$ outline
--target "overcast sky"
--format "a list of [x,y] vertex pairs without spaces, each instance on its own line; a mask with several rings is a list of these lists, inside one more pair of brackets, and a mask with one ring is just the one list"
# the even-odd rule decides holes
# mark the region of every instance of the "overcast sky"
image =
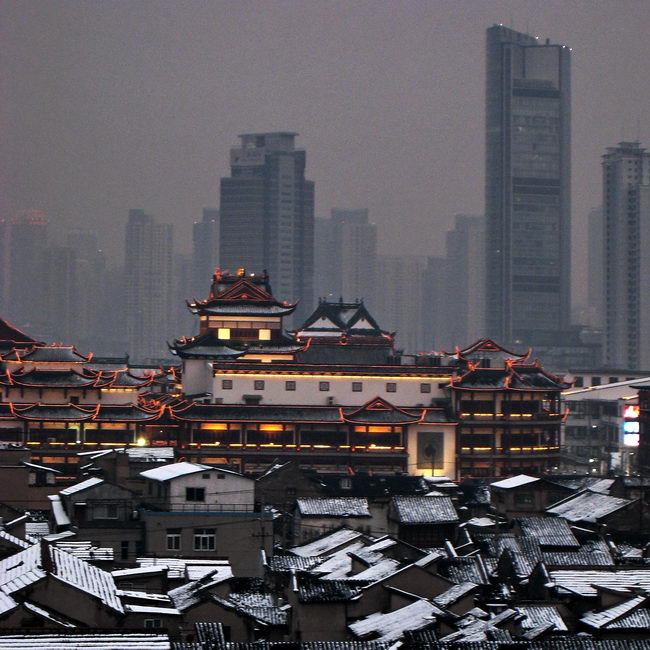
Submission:
[[587,210],[601,202],[600,155],[624,137],[650,145],[650,0],[545,0],[313,1],[85,0],[0,0],[3,146],[0,217],[32,206],[46,211],[56,231],[78,226],[96,229],[107,250],[121,259],[123,229],[129,207],[142,207],[162,221],[174,223],[178,249],[189,250],[191,226],[205,206],[219,206],[219,178],[228,174],[228,151],[241,132],[276,130],[299,131],[298,143],[307,150],[307,176],[316,182],[316,215],[327,215],[332,207],[368,207],[380,230],[380,248],[404,254],[441,254],[454,213],[483,213],[485,28],[498,22],[572,47],[573,175],[574,246],[579,280],[584,276],[584,226]]

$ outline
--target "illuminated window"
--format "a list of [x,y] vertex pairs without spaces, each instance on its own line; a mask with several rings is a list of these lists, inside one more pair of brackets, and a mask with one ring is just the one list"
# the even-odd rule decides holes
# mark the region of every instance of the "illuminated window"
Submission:
[[264,380],[254,380],[254,390],[264,390],[265,386],[265,384]]
[[425,383],[421,383],[420,386],[420,392],[423,393],[431,393],[431,384]]
[[259,329],[258,332],[259,340],[270,340],[271,338],[271,330],[269,329]]
[[292,380],[285,382],[285,390],[288,391],[295,391],[296,389],[296,382]]
[[397,384],[393,382],[389,382],[387,383],[386,384],[386,392],[393,393],[397,392]]
[[319,383],[319,391],[325,392],[330,390],[330,382],[324,381],[320,382]]
[[233,387],[233,381],[228,379],[224,379],[223,381],[222,379],[222,389],[225,390],[231,390]]
[[231,333],[231,332],[230,328],[218,328],[218,338],[221,339],[230,339]]
[[352,382],[352,391],[355,392],[362,392],[363,388],[363,383],[361,382]]

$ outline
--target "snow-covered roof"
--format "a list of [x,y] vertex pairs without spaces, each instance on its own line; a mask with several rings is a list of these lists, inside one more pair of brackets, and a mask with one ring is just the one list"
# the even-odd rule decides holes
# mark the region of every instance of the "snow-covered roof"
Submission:
[[140,475],[147,479],[159,481],[168,481],[183,476],[201,472],[207,472],[214,471],[241,476],[236,472],[217,467],[183,461],[184,462],[172,463],[141,472]]
[[509,489],[518,487],[541,480],[537,477],[534,477],[523,474],[521,474],[512,477],[495,482],[491,483],[490,486],[505,489]]
[[85,490],[100,484],[104,482],[104,480],[98,477],[94,477],[84,481],[68,487],[60,491],[59,494],[65,496],[70,496],[74,494]]
[[178,609],[165,607],[147,606],[130,604],[126,604],[124,607],[127,613],[138,613],[156,615],[181,615],[181,613]]
[[0,589],[5,593],[10,595],[46,577],[47,573],[43,567],[45,554],[49,554],[49,560],[53,568],[49,575],[53,578],[57,579],[97,598],[113,610],[123,614],[123,607],[116,593],[116,588],[112,575],[54,546],[42,542],[0,561]]
[[629,500],[587,490],[578,494],[568,498],[547,508],[545,512],[562,517],[572,522],[581,522],[596,523],[601,519],[610,515],[630,505],[635,502]]
[[367,499],[362,497],[336,497],[334,498],[305,498],[297,499],[296,503],[301,516],[340,517],[371,517]]
[[128,447],[125,451],[130,460],[138,462],[173,462],[174,458],[174,447]]
[[553,632],[562,632],[567,631],[567,627],[556,606],[544,604],[537,604],[533,605],[528,604],[516,606],[516,609],[526,616],[520,622],[521,627],[525,630],[531,630],[545,623],[553,623]]
[[535,538],[541,546],[560,547],[568,547],[575,548],[579,547],[579,543],[569,525],[568,521],[564,518],[548,517],[524,517],[516,519],[524,536]]
[[326,559],[312,569],[311,573],[328,580],[337,580],[346,579],[352,570],[352,554],[357,553],[362,549],[364,545],[362,540],[357,540],[326,557]]
[[586,613],[579,621],[591,627],[600,629],[607,627],[615,621],[628,614],[645,603],[647,599],[645,595],[637,595],[637,596],[599,612],[594,611]]
[[386,558],[358,573],[351,576],[351,579],[359,581],[366,581],[375,582],[395,573],[401,567],[401,563],[398,561],[390,558]]
[[400,639],[406,631],[422,629],[433,623],[437,615],[444,614],[441,610],[425,599],[420,599],[411,604],[388,613],[377,612],[347,626],[357,639],[372,635],[373,640],[388,642],[396,641]]
[[28,548],[30,545],[29,543],[9,533],[4,530],[0,530],[0,539],[22,549]]
[[33,522],[26,522],[25,527],[25,536],[27,540],[33,543],[37,541],[42,537],[49,534],[49,523],[46,521],[35,521]]
[[131,578],[144,577],[149,575],[153,575],[167,571],[170,568],[166,565],[150,566],[118,570],[116,570],[111,572],[114,578]]
[[[137,558],[136,562],[140,567],[140,569],[154,569],[163,567],[168,569],[168,576],[171,578],[184,578],[187,574],[188,567],[211,567],[212,571],[219,568],[223,571],[232,570],[228,560],[212,560],[199,558],[193,559],[171,558],[160,558],[144,557],[142,558]],[[114,576],[122,572],[115,571]],[[129,571],[136,571],[135,568]]]
[[71,521],[65,510],[65,509],[59,495],[55,494],[56,495],[49,495],[48,498],[50,500],[51,504],[52,513],[56,522],[57,526],[63,526],[70,525]]
[[55,543],[57,547],[85,561],[94,562],[98,562],[103,561],[108,562],[112,562],[114,558],[114,549],[111,547],[100,547],[96,546],[90,541],[71,541],[65,539]]
[[115,634],[97,633],[67,635],[62,633],[46,634],[39,633],[34,635],[0,635],[0,649],[5,650],[81,650],[125,650],[171,650],[171,644],[168,635],[154,634],[141,634],[119,633]]
[[303,545],[290,548],[291,553],[304,557],[311,556],[324,555],[340,546],[350,543],[356,539],[362,537],[362,533],[345,528],[342,528]]
[[36,605],[34,602],[26,601],[22,603],[26,609],[36,614],[41,617],[50,621],[57,627],[77,628],[77,625],[68,619],[57,613],[45,608],[41,605]]
[[631,591],[636,587],[646,590],[650,590],[650,569],[614,570],[549,570],[550,581],[563,593],[571,592],[586,596],[597,596],[597,586],[623,591]]
[[452,586],[448,589],[434,598],[433,602],[442,608],[446,608],[455,603],[462,598],[473,591],[478,588],[477,584],[470,582],[465,582]]
[[396,515],[397,521],[402,524],[430,524],[453,523],[458,522],[459,518],[452,501],[450,497],[442,496],[426,496],[396,496],[392,497],[391,504]]

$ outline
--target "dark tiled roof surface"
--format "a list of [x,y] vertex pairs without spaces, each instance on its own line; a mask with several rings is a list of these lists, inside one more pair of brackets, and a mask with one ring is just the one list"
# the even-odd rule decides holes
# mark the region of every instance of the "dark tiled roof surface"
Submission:
[[452,523],[458,522],[458,515],[450,498],[443,496],[394,496],[391,501],[397,520],[400,524],[429,524]]

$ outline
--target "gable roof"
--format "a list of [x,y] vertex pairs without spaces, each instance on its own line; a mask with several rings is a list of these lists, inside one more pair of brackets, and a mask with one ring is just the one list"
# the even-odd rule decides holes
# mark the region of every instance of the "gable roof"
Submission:
[[362,407],[351,409],[341,409],[344,421],[355,423],[368,423],[403,424],[416,422],[420,420],[422,415],[422,410],[418,409],[412,412],[395,406],[381,397],[376,397],[366,402]]
[[296,504],[301,516],[306,517],[312,516],[319,517],[371,517],[367,499],[362,497],[335,497],[333,498],[302,498],[296,500]]
[[202,472],[208,472],[217,471],[220,473],[225,473],[238,476],[244,478],[242,475],[234,471],[201,464],[183,461],[183,462],[172,463],[141,472],[139,475],[147,479],[163,482],[175,479],[179,477]]
[[595,523],[611,515],[632,505],[635,501],[611,496],[589,490],[585,490],[548,507],[545,511],[553,515],[563,517],[569,521]]
[[495,487],[503,489],[510,489],[533,483],[539,481],[540,477],[534,477],[523,474],[520,474],[515,476],[497,481],[490,484],[490,487]]
[[454,523],[459,521],[458,515],[450,498],[446,496],[425,496],[394,496],[391,500],[391,505],[397,520],[401,524],[431,524]]

